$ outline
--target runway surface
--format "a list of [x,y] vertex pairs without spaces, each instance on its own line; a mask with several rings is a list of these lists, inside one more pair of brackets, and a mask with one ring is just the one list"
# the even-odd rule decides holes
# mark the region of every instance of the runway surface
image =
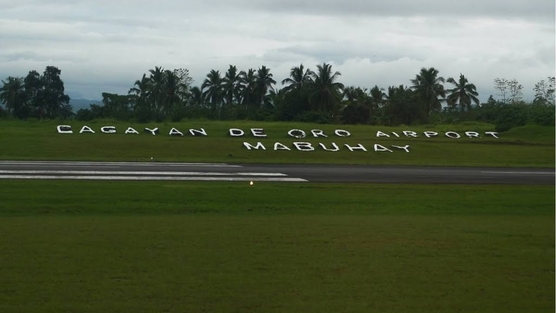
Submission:
[[185,180],[216,181],[268,181],[291,182],[336,182],[340,183],[355,182],[378,183],[419,183],[442,184],[504,184],[555,185],[555,169],[508,168],[446,167],[382,166],[344,165],[302,165],[280,164],[235,164],[213,163],[173,163],[151,162],[81,162],[59,161],[0,161],[0,179],[67,179],[90,180]]

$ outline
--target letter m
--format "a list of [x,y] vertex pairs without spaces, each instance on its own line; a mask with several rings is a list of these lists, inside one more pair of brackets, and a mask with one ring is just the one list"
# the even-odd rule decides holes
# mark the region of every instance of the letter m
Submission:
[[265,146],[260,142],[256,142],[258,143],[254,146],[247,142],[243,142],[243,145],[249,150],[260,150],[258,149],[266,150]]

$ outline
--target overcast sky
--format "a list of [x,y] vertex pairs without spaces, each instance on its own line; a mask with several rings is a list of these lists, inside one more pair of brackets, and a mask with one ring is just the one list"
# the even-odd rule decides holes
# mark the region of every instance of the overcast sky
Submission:
[[370,88],[375,85],[386,89],[389,85],[409,84],[422,67],[435,67],[443,77],[458,77],[461,72],[477,86],[482,101],[494,94],[493,79],[498,78],[517,79],[524,87],[525,99],[532,99],[534,83],[555,75],[555,0],[469,0],[465,1],[435,0],[312,0],[210,0],[198,1],[176,0],[17,0],[0,0],[0,80],[11,76],[24,76],[31,70],[43,71],[46,66],[52,65],[61,69],[67,92],[72,98],[100,99],[102,92],[126,94],[136,80],[156,65],[167,69],[188,68],[196,86],[200,85],[211,68],[225,73],[230,63],[243,70],[267,65],[277,81],[287,78],[290,68],[302,64],[315,70],[317,64],[329,63],[343,75],[339,78],[343,85]]

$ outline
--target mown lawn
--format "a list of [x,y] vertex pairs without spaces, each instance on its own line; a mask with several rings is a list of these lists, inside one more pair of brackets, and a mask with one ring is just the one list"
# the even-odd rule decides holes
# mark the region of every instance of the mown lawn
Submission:
[[458,186],[339,184],[295,184],[257,183],[252,187],[245,183],[204,183],[29,181],[1,181],[0,228],[0,312],[404,312],[554,312],[554,243],[554,186]]

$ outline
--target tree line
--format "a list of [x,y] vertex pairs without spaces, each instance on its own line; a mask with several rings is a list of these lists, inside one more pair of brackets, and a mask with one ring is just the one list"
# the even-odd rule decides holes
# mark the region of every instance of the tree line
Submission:
[[539,81],[534,87],[535,97],[533,101],[525,102],[522,95],[523,87],[516,79],[495,78],[494,83],[497,99],[492,94],[486,103],[480,103],[475,85],[464,76],[443,78],[434,67],[422,69],[409,81],[409,85],[390,86],[385,89],[375,85],[369,89],[355,86],[346,86],[340,82],[341,73],[333,70],[331,64],[317,64],[315,72],[301,64],[292,68],[289,76],[277,82],[268,67],[262,66],[257,69],[240,70],[232,64],[223,74],[218,70],[210,70],[200,86],[194,86],[188,70],[181,68],[171,70],[158,67],[151,69],[133,84],[127,94],[102,93],[102,105],[92,104],[87,108],[73,113],[60,76],[62,71],[53,66],[48,66],[41,76],[35,69],[25,77],[9,77],[2,81],[0,92],[0,115],[21,119],[31,118],[46,119],[56,118],[86,120],[109,118],[142,122],[157,121],[176,121],[200,118],[224,120],[234,120],[238,119],[384,125],[410,125],[426,123],[452,123],[464,120],[474,120],[495,123],[499,131],[530,122],[546,125],[554,125],[554,77]]

